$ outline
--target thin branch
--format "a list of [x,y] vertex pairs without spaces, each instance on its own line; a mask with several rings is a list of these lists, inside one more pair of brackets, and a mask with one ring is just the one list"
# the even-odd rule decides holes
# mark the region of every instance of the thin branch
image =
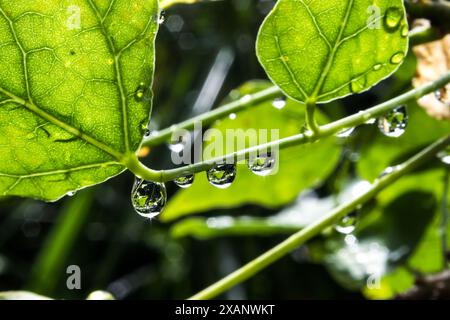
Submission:
[[428,163],[440,151],[447,147],[450,143],[450,136],[446,136],[422,151],[412,158],[397,167],[398,169],[378,180],[373,184],[371,188],[356,198],[338,207],[314,223],[293,235],[278,245],[221,280],[193,296],[189,299],[196,300],[211,299],[219,295],[256,274],[263,269],[280,259],[300,246],[310,239],[317,235],[323,230],[337,222],[337,221],[363,204],[374,198],[378,193],[394,183],[403,176],[418,168],[422,165]]
[[366,123],[368,120],[379,117],[391,110],[411,100],[417,99],[425,95],[435,91],[450,82],[450,72],[437,80],[419,88],[414,89],[402,95],[369,109],[326,125],[320,127],[318,134],[314,134],[310,131],[271,142],[246,149],[241,150],[231,154],[179,168],[165,171],[155,171],[148,168],[137,160],[137,158],[130,158],[126,165],[135,174],[146,180],[165,182],[173,180],[181,176],[188,174],[196,173],[208,170],[218,163],[235,163],[248,158],[248,156],[263,151],[274,149],[281,149],[313,142],[323,138],[331,136],[339,132],[344,129],[351,128]]

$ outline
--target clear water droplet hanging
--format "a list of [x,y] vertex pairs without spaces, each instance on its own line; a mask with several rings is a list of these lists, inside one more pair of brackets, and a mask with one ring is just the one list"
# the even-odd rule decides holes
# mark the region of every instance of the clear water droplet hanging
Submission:
[[149,181],[136,177],[135,182],[132,189],[131,198],[132,204],[136,212],[143,217],[151,219],[159,215],[163,210],[166,204],[167,200],[167,193],[165,184],[163,183]]
[[219,164],[207,171],[207,178],[210,183],[214,186],[218,188],[223,189],[230,187],[234,181],[236,177],[236,165],[232,164]]

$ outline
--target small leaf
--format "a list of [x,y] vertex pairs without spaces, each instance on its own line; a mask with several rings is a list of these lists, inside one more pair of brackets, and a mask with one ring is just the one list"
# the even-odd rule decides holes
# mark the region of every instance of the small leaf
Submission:
[[48,0],[32,0],[28,1],[0,1],[0,103],[0,195],[24,196],[48,200],[55,200],[70,192],[101,182],[125,170],[120,159],[125,155],[136,152],[141,142],[148,121],[151,104],[154,61],[154,40],[157,29],[158,1],[120,0],[78,0],[70,1]]
[[404,31],[408,27],[402,0],[335,0],[321,1],[299,0],[280,0],[261,26],[257,42],[257,55],[268,75],[289,97],[304,102],[311,98],[317,102],[326,102],[368,89],[397,70],[406,54],[408,45],[408,38]]

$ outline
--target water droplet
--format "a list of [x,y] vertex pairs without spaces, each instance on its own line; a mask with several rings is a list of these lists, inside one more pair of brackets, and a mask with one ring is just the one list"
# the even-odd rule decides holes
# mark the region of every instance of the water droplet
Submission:
[[396,7],[392,7],[387,9],[385,17],[385,23],[387,28],[393,30],[391,29],[396,29],[399,25],[403,17],[403,12],[400,8]]
[[437,154],[437,156],[441,161],[443,163],[447,165],[450,165],[450,148],[446,148],[448,149],[442,151]]
[[177,142],[179,143],[168,144],[169,149],[173,152],[175,153],[179,153],[183,151],[184,149],[184,143],[182,142]]
[[446,89],[447,88],[443,88],[439,89],[434,93],[437,100],[443,104],[446,105],[450,106],[450,98],[449,100],[450,95]]
[[350,84],[351,91],[354,93],[358,93],[364,90],[366,83],[366,78],[364,77],[358,77],[360,78],[353,79]]
[[403,61],[405,54],[403,52],[399,52],[395,54],[391,57],[390,62],[393,64],[399,64]]
[[167,201],[167,195],[166,188],[164,183],[153,182],[144,180],[137,177],[132,190],[131,198],[132,204],[136,212],[140,215],[146,218],[153,218],[159,215],[162,211]]
[[379,175],[378,179],[381,179],[386,176],[393,173],[394,172],[400,169],[402,167],[400,166],[392,166],[387,168]]
[[178,187],[183,188],[187,188],[191,187],[194,181],[194,174],[187,174],[189,175],[181,176],[179,177],[174,180],[174,182]]
[[342,234],[346,234],[347,235],[352,233],[356,228],[356,227],[358,220],[358,215],[356,211],[352,213],[351,213],[340,220],[335,226],[335,230],[340,233]]
[[261,176],[265,176],[270,175],[275,167],[276,161],[274,154],[269,153],[268,154],[260,155],[256,157],[250,158],[247,163],[248,166],[251,171],[255,174]]
[[336,134],[337,137],[342,138],[347,138],[351,136],[355,129],[354,127],[350,128],[347,128],[340,131]]
[[407,26],[406,24],[402,26],[401,31],[401,36],[403,37],[407,37],[409,34],[409,29],[408,24]]
[[71,197],[72,197],[76,195],[76,191],[69,191],[71,192],[67,192],[66,196]]
[[146,88],[144,83],[140,83],[139,86],[135,92],[135,99],[138,101],[142,101],[145,95]]
[[378,119],[378,127],[381,133],[382,133],[386,136],[390,137],[395,138],[399,137],[404,134],[407,126],[408,120],[407,111],[405,106],[401,106],[396,108],[390,112],[386,115]]
[[158,24],[163,24],[165,21],[165,16],[166,14],[164,10],[161,10],[158,18]]
[[232,113],[229,115],[229,119],[231,120],[235,120],[237,117],[238,116],[234,113]]
[[150,138],[151,133],[152,132],[148,129],[145,129],[144,133],[144,137],[148,138],[149,136]]
[[273,100],[272,104],[275,108],[280,110],[284,108],[286,106],[287,100],[286,102],[286,97],[281,97]]
[[373,70],[377,71],[381,69],[383,65],[381,64],[376,64],[373,66]]
[[214,186],[218,188],[224,189],[229,187],[236,178],[236,166],[233,164],[218,164],[213,168],[207,171],[207,177],[209,182]]

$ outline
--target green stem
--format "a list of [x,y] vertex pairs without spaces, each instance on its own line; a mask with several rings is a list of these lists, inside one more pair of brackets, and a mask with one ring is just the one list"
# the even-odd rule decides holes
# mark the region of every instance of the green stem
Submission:
[[313,136],[319,136],[321,130],[315,118],[316,105],[315,101],[310,100],[306,102],[306,123]]
[[334,224],[338,220],[373,198],[381,191],[392,184],[400,178],[413,170],[430,161],[438,152],[446,147],[450,144],[450,136],[446,136],[433,144],[415,156],[399,166],[394,172],[376,181],[371,188],[356,198],[338,207],[321,219],[293,235],[278,245],[224,278],[189,299],[196,300],[210,299],[216,297],[236,285],[246,280],[300,246],[326,228]]
[[317,135],[310,131],[278,140],[246,149],[241,150],[234,153],[175,169],[164,171],[155,171],[148,168],[138,161],[137,157],[132,157],[125,165],[135,174],[147,180],[165,182],[173,180],[181,176],[188,174],[196,173],[208,170],[216,164],[233,160],[235,164],[240,160],[248,158],[249,155],[256,154],[260,151],[281,149],[312,142],[332,135],[349,128],[364,124],[369,120],[383,115],[393,109],[411,100],[417,99],[425,95],[435,91],[450,82],[450,72],[437,80],[418,88],[412,90],[395,98],[374,107],[318,128]]
[[221,107],[170,127],[157,132],[153,134],[144,141],[143,146],[153,147],[169,140],[174,132],[181,129],[188,130],[194,129],[196,123],[201,123],[203,127],[211,124],[215,121],[224,118],[230,114],[239,112],[265,101],[272,100],[281,96],[282,95],[281,90],[276,86],[274,86],[253,94],[246,95],[240,99],[227,104]]

